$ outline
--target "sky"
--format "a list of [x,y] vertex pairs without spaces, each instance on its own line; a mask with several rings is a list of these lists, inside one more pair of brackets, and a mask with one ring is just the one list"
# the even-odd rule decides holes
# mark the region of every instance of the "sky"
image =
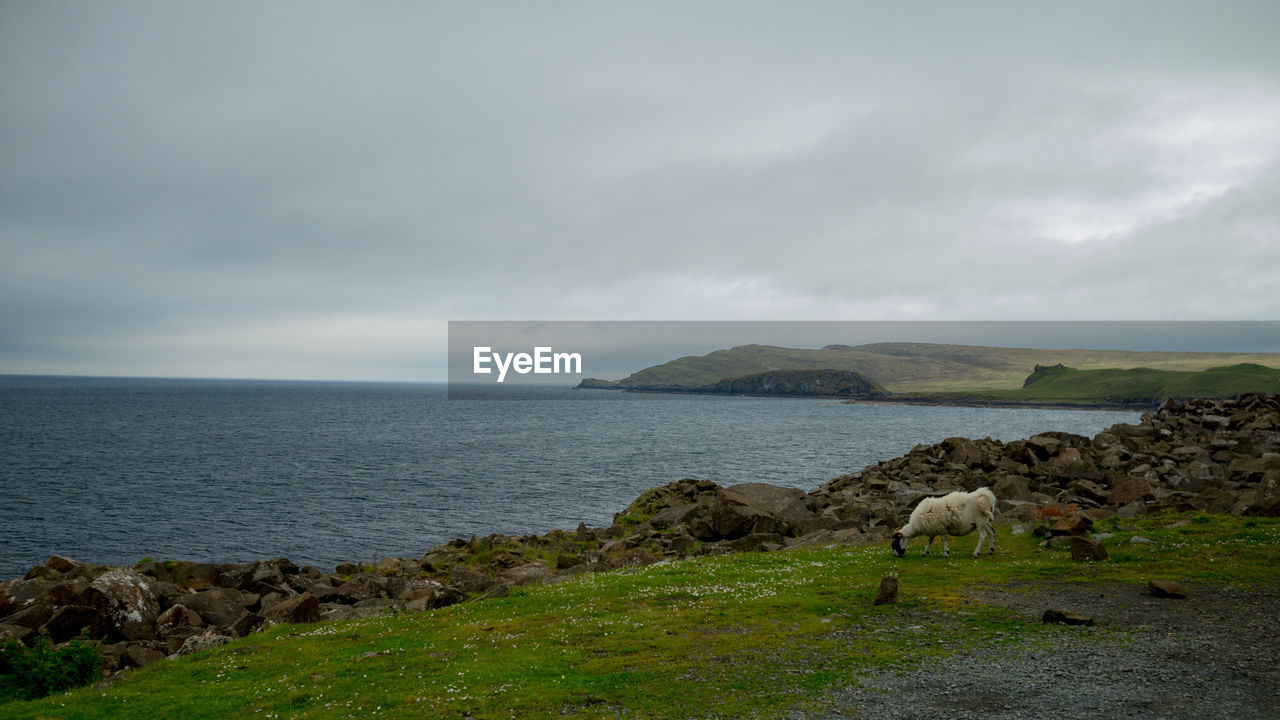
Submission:
[[[1280,4],[1272,2],[544,2],[100,2],[4,0],[0,13],[0,373],[442,381],[450,320],[1139,321],[1280,321]],[[1240,350],[1220,332],[1199,345],[1164,349]]]

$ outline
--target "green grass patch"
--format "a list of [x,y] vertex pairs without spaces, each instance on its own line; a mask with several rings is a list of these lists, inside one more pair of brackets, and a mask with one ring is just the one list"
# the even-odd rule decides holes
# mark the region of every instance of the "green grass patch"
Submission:
[[[1144,582],[1154,574],[1188,583],[1211,582],[1276,586],[1280,576],[1280,520],[1173,514],[1130,520],[1100,521],[1099,530],[1111,533],[1112,561],[1086,565],[1073,563],[1065,550],[1039,548],[1036,537],[1000,535],[997,555],[970,559],[974,538],[954,539],[952,557],[892,556],[887,546],[850,546],[681,560],[633,570],[582,576],[556,584],[517,589],[508,596],[419,614],[300,626],[279,626],[209,652],[135,671],[111,687],[81,689],[35,701],[12,700],[0,705],[2,718],[344,718],[348,717],[599,718],[775,717],[797,707],[815,707],[829,687],[851,681],[867,669],[910,665],[982,644],[1052,641],[1070,630],[1031,621],[1006,608],[979,604],[968,596],[971,588],[1039,580]],[[900,579],[900,603],[889,606],[870,605],[881,576]],[[1150,543],[1129,543],[1136,534]]]
[[695,387],[774,370],[845,370],[858,372],[894,393],[931,393],[975,391],[1017,391],[1034,367],[1061,364],[1082,370],[1139,368],[1194,373],[1205,369],[1249,363],[1280,367],[1280,354],[1240,353],[1132,352],[1123,351],[1008,348],[922,343],[878,343],[855,346],[833,345],[818,349],[754,345],[743,345],[698,356],[683,357],[637,371],[617,383],[617,387]]
[[1146,368],[1080,370],[1075,368],[1058,366],[1040,368],[1027,378],[1025,387],[1017,389],[950,393],[943,395],[917,395],[922,400],[1042,404],[1047,403],[1069,405],[1154,405],[1168,398],[1181,399],[1196,397],[1220,398],[1237,396],[1247,392],[1280,392],[1280,370],[1250,363],[1195,371],[1165,370]]

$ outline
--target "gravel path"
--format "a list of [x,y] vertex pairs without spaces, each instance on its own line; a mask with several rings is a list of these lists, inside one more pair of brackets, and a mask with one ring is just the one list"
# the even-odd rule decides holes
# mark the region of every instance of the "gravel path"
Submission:
[[817,713],[793,712],[788,720],[834,720],[838,718],[900,719],[1111,718],[1229,719],[1280,718],[1280,591],[1190,587],[1187,600],[1156,599],[1139,587],[1114,583],[1056,583],[983,590],[972,595],[976,601],[1009,607],[1037,622],[1045,609],[1057,609],[1094,617],[1097,627],[1064,627],[1051,635],[1052,643],[1025,641],[1015,645],[980,647],[906,671],[884,670],[860,676],[854,684],[831,693],[829,709]]

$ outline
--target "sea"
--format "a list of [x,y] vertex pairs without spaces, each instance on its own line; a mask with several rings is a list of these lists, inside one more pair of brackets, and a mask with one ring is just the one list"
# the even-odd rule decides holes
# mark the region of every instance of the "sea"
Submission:
[[847,404],[832,400],[639,393],[546,387],[472,389],[465,399],[451,399],[445,384],[425,384],[0,376],[0,579],[18,577],[55,554],[90,563],[124,566],[145,558],[237,563],[281,556],[328,571],[340,562],[417,556],[454,538],[605,526],[643,490],[684,478],[710,479],[722,485],[758,481],[812,491],[831,478],[953,436],[1014,440],[1052,429],[1091,436],[1115,423],[1139,421],[1135,412]]

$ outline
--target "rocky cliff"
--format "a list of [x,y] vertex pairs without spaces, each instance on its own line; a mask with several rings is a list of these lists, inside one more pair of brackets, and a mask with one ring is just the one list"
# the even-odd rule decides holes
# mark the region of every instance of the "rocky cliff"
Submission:
[[643,388],[648,390],[711,394],[812,397],[833,397],[853,399],[870,399],[883,397],[889,394],[883,387],[860,373],[844,370],[821,369],[817,370],[776,370],[739,377],[724,379],[714,383],[693,388]]
[[708,480],[685,479],[646,491],[604,528],[453,540],[414,558],[339,565],[332,574],[278,559],[247,563],[144,562],[130,568],[106,568],[55,556],[20,579],[0,583],[0,636],[28,642],[41,631],[60,643],[83,631],[104,644],[108,672],[212,646],[274,623],[338,619],[395,611],[420,611],[466,600],[504,594],[514,586],[692,555],[755,551],[846,542],[879,542],[901,525],[920,498],[989,485],[999,498],[1000,523],[1030,523],[1048,507],[1077,509],[1079,517],[1148,513],[1170,508],[1265,516],[1280,516],[1280,395],[1248,394],[1236,400],[1167,402],[1136,425],[1118,424],[1092,438],[1052,431],[1014,442],[952,438],[837,478],[810,492],[756,483],[722,487]]

